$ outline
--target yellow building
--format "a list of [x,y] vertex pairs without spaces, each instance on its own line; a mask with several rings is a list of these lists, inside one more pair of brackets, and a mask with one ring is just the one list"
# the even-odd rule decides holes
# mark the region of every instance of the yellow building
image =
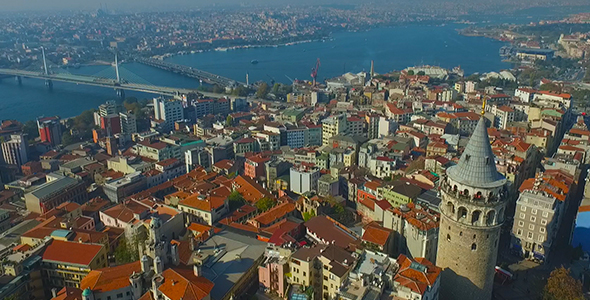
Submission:
[[42,274],[45,280],[45,287],[49,289],[53,287],[59,288],[64,287],[74,287],[79,288],[82,280],[90,271],[106,267],[108,266],[107,249],[104,245],[98,244],[88,244],[76,242],[54,240],[45,250],[42,255]]
[[313,285],[315,293],[320,293],[323,299],[336,299],[339,288],[347,279],[350,272],[354,267],[356,263],[356,259],[347,251],[335,245],[318,245],[311,248],[301,248],[291,256],[291,260],[289,264],[292,284],[299,284],[305,287]]

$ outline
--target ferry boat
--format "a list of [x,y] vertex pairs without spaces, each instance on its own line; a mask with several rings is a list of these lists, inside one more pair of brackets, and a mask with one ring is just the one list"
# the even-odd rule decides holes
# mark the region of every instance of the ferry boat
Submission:
[[259,62],[259,61],[255,59],[251,61],[251,64],[258,64]]

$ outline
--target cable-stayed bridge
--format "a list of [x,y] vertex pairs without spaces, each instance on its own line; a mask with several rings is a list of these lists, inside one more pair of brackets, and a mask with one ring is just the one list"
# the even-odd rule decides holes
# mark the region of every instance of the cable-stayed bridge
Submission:
[[[191,89],[153,85],[146,80],[119,66],[117,55],[115,55],[115,74],[112,74],[112,69],[108,68],[94,75],[86,75],[72,74],[64,70],[59,69],[55,71],[49,71],[45,58],[44,49],[43,49],[43,70],[40,72],[11,69],[0,69],[0,76],[7,77],[14,77],[22,84],[22,78],[32,78],[44,80],[46,85],[52,87],[54,81],[109,88],[114,89],[120,97],[124,97],[124,91],[135,91],[177,97],[194,92],[199,92],[195,89]],[[203,82],[225,86],[230,86],[243,83],[236,82],[230,79],[189,67],[172,64],[152,59],[136,59],[138,62],[156,67],[187,76],[199,79]]]

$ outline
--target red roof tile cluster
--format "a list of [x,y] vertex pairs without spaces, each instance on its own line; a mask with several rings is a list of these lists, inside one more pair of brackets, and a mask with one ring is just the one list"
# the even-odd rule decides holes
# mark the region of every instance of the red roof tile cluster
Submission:
[[424,258],[420,258],[412,259],[402,254],[397,257],[397,262],[400,267],[394,278],[394,281],[410,289],[414,292],[423,295],[428,289],[428,288],[433,286],[438,279],[442,269],[436,266]]
[[129,277],[134,273],[141,273],[141,265],[139,261],[130,263],[91,271],[87,276],[83,278],[80,284],[80,289],[84,290],[84,289],[88,288],[94,292],[103,293],[116,290],[130,286]]
[[386,246],[387,242],[389,239],[392,232],[391,230],[381,226],[375,223],[371,223],[365,227],[364,232],[362,238],[363,241],[378,245],[382,247]]

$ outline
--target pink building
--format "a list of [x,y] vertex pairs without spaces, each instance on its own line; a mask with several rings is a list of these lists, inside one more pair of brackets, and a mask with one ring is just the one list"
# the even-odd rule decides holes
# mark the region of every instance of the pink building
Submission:
[[285,279],[285,275],[288,271],[288,259],[284,257],[280,257],[278,253],[272,253],[266,252],[264,261],[259,267],[259,283],[261,288],[263,288],[266,293],[276,293],[280,297],[284,299],[287,285]]
[[265,167],[265,163],[271,159],[260,155],[256,155],[247,158],[245,162],[244,169],[244,174],[249,177],[253,179],[266,176]]

